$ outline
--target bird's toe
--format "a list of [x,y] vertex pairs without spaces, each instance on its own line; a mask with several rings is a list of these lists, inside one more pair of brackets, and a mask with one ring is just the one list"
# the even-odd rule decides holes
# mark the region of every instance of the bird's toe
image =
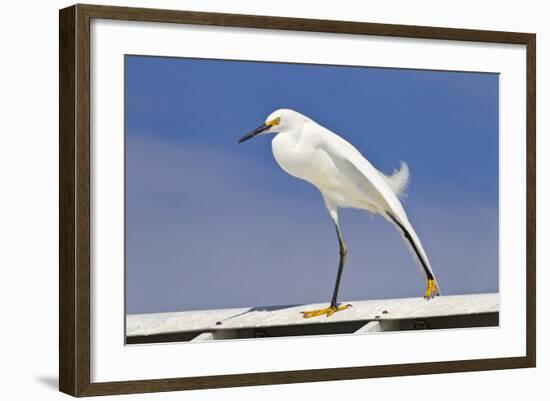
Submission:
[[335,313],[349,308],[353,306],[350,304],[345,304],[347,305],[331,306],[330,306],[326,308],[309,311],[305,311],[301,312],[304,318],[310,318],[325,315],[328,317],[332,316]]
[[427,301],[433,299],[434,297],[439,295],[439,290],[436,283],[434,279],[428,279],[427,287],[426,291],[424,295],[424,299]]

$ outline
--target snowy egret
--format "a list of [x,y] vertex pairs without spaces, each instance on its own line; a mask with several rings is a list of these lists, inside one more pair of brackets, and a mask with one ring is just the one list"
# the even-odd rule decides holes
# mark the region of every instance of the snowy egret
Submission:
[[402,162],[399,170],[388,177],[379,171],[349,142],[304,115],[289,109],[280,109],[270,114],[264,124],[238,140],[241,143],[258,135],[270,133],[277,134],[272,141],[272,150],[275,160],[284,171],[293,176],[311,183],[321,192],[326,207],[335,225],[340,251],[339,265],[332,299],[328,308],[302,312],[305,318],[325,315],[330,316],[336,312],[349,308],[350,304],[342,305],[337,302],[339,286],[347,252],[342,233],[338,220],[338,207],[363,209],[382,216],[399,230],[425,276],[427,285],[424,297],[427,301],[440,293],[439,288],[427,256],[419,239],[408,218],[399,198],[404,192],[408,184],[409,172],[407,164]]

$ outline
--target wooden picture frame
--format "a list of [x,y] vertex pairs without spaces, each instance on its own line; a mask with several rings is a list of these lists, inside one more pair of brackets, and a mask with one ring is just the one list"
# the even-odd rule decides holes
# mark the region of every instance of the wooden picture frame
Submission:
[[[60,391],[75,396],[84,396],[181,390],[337,380],[534,367],[536,358],[536,290],[535,255],[536,248],[535,125],[535,55],[536,39],[535,34],[337,21],[134,8],[88,5],[77,5],[60,10],[59,16],[60,82],[59,90],[60,158],[59,181],[60,185],[59,220],[60,227],[59,248],[60,262],[59,269],[59,385]],[[231,27],[334,33],[513,44],[526,45],[527,98],[526,138],[527,142],[526,241],[526,356],[514,357],[390,365],[271,372],[111,382],[91,382],[90,375],[91,352],[90,311],[90,100],[90,20],[102,19]]]

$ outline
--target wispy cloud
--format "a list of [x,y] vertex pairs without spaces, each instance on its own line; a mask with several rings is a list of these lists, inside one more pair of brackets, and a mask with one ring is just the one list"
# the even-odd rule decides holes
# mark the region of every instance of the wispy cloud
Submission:
[[[167,141],[153,135],[127,135],[126,251],[127,304],[129,313],[320,302],[330,301],[338,262],[338,249],[335,232],[316,189],[283,173],[274,163],[270,166],[250,158],[210,146]],[[437,204],[410,196],[404,205],[424,244],[445,294],[498,291],[498,209],[474,200]],[[420,296],[424,290],[422,278],[398,233],[386,221],[357,210],[343,210],[341,221],[349,251],[340,293],[343,300]]]

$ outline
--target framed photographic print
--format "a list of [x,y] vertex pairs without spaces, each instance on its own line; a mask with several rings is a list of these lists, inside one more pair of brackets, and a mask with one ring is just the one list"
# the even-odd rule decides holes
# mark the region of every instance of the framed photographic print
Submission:
[[76,396],[85,396],[531,367],[536,361],[535,266],[535,34],[86,5],[76,5],[60,11],[60,391]]

